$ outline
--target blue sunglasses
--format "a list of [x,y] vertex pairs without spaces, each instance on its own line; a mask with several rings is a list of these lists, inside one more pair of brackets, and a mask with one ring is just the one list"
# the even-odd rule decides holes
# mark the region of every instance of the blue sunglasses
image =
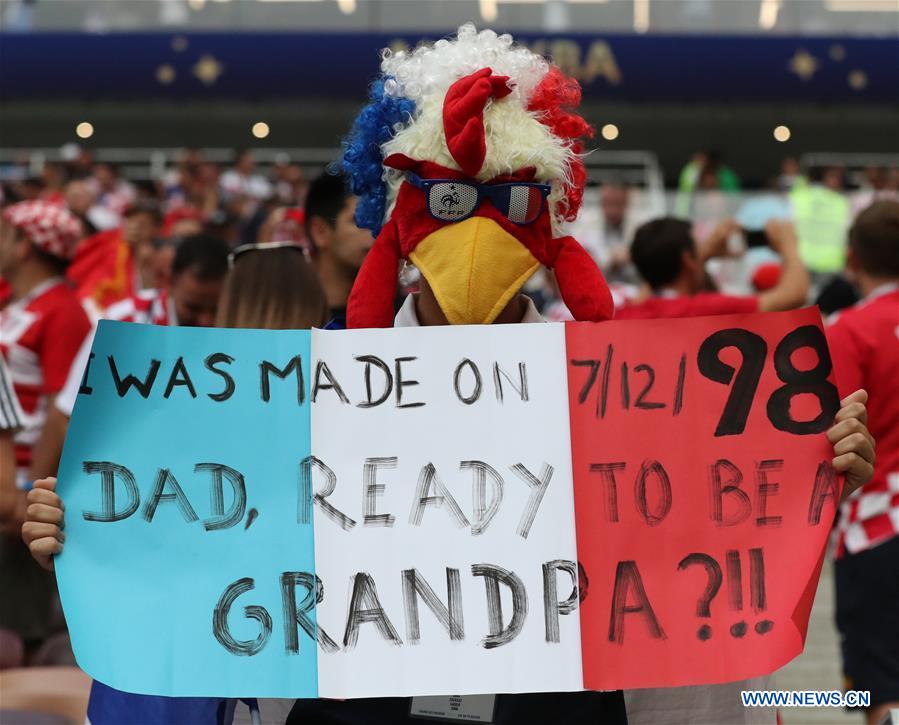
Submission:
[[485,197],[489,199],[493,206],[511,222],[520,225],[530,224],[538,218],[551,189],[547,184],[521,182],[491,185],[453,179],[424,179],[412,173],[407,173],[406,178],[414,186],[423,191],[426,197],[428,212],[435,219],[442,222],[459,222],[471,217],[480,206]]

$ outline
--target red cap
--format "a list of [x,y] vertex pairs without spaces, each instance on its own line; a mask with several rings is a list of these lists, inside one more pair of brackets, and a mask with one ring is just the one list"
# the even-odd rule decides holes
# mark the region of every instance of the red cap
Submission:
[[286,208],[284,216],[285,219],[294,221],[302,226],[305,221],[305,213],[303,208]]
[[167,213],[164,218],[161,233],[161,237],[169,237],[175,224],[185,220],[195,220],[201,222],[205,221],[205,215],[201,210],[191,206],[183,206],[172,210]]
[[760,292],[773,288],[779,281],[781,273],[781,266],[774,262],[769,262],[760,265],[753,273],[751,279],[753,285],[756,290]]

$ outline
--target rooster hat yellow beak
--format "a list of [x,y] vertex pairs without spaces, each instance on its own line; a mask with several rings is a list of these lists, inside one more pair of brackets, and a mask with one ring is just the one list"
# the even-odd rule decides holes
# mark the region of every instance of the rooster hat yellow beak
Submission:
[[[392,323],[398,264],[404,257],[418,266],[449,323],[493,323],[540,264],[554,271],[562,298],[575,319],[599,321],[612,316],[612,302],[608,287],[588,253],[570,236],[556,236],[555,223],[575,219],[586,181],[582,139],[592,134],[589,124],[574,111],[581,100],[579,84],[541,56],[511,42],[511,37],[465,24],[454,38],[420,46],[413,52],[384,53],[381,78],[372,86],[371,101],[359,115],[344,148],[343,165],[359,198],[356,222],[378,234],[347,301],[347,324],[351,327],[387,327]],[[479,185],[477,204],[464,216],[441,216],[422,191],[451,179]],[[541,188],[543,207],[533,217],[521,214],[521,185]]]
[[461,222],[443,227],[423,238],[409,256],[428,282],[441,308],[450,324],[489,324],[497,317],[530,276],[534,274],[540,265],[538,261],[522,243],[489,217],[473,216]]

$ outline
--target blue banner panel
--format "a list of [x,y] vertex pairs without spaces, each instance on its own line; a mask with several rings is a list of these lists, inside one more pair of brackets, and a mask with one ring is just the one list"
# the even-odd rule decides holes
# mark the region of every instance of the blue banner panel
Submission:
[[[367,84],[378,74],[378,52],[383,47],[404,48],[428,37],[417,34],[351,34],[246,32],[169,34],[158,33],[67,33],[3,34],[0,43],[0,98],[177,99],[231,98],[242,99],[308,97],[363,99]],[[651,102],[742,101],[811,103],[834,102],[895,103],[899,79],[899,38],[886,38],[575,34],[547,35],[523,33],[515,38],[537,52],[551,55],[559,65],[582,82],[587,99]]]
[[60,493],[66,505],[66,546],[56,565],[60,591],[77,661],[90,676],[116,689],[143,694],[210,696],[318,696],[317,646],[298,624],[295,612],[302,609],[314,625],[314,591],[314,544],[311,503],[300,482],[300,463],[311,451],[310,414],[303,382],[309,380],[310,333],[163,327],[103,321],[97,331],[90,364],[77,401],[59,473]]

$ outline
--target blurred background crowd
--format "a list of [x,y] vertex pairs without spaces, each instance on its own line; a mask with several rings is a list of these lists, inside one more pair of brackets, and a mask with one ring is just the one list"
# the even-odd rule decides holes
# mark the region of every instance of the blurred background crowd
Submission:
[[[584,115],[597,131],[586,161],[589,181],[580,217],[565,230],[585,246],[609,280],[620,317],[657,316],[659,298],[717,293],[706,307],[668,311],[667,316],[817,305],[830,316],[860,300],[857,276],[846,266],[850,227],[875,202],[899,202],[898,8],[894,0],[462,0],[451,2],[380,0],[6,0],[0,6],[0,290],[4,368],[19,403],[0,392],[3,432],[0,574],[5,592],[0,605],[0,669],[73,664],[51,574],[38,569],[17,537],[24,513],[23,492],[35,478],[55,473],[93,326],[100,317],[161,324],[285,328],[343,326],[349,289],[374,239],[352,221],[356,203],[339,174],[340,142],[377,71],[377,50],[441,36],[469,20],[510,32],[581,80]],[[807,688],[829,687],[839,671],[829,591],[817,606],[808,653],[791,683]],[[571,319],[550,273],[541,270],[524,287],[544,317],[553,321]],[[401,275],[398,301],[418,284],[417,271],[407,266]]]
[[[630,258],[630,245],[639,226],[653,219],[672,217],[688,221],[699,248],[715,247],[706,267],[710,289],[743,296],[771,288],[779,279],[779,257],[770,247],[764,229],[770,220],[790,220],[795,228],[800,256],[812,279],[808,295],[827,315],[859,299],[844,275],[848,231],[857,214],[877,200],[899,200],[899,154],[840,154],[835,152],[784,157],[762,184],[745,183],[720,149],[698,150],[675,170],[673,186],[664,186],[665,173],[646,151],[608,151],[601,147],[588,157],[590,176],[581,215],[565,229],[585,246],[612,285],[618,305],[644,298],[650,291]],[[126,243],[139,273],[109,298],[94,300],[94,290],[83,289],[82,297],[97,302],[96,313],[126,293],[169,287],[174,255],[184,238],[200,234],[219,238],[231,249],[252,242],[293,242],[312,260],[316,251],[315,220],[336,224],[335,212],[343,190],[332,184],[322,212],[313,193],[312,216],[307,218],[310,185],[318,179],[340,175],[338,146],[333,149],[331,163],[309,163],[287,149],[257,148],[220,149],[186,148],[151,152],[165,161],[113,162],[110,151],[83,143],[70,142],[49,150],[21,151],[14,160],[0,166],[0,204],[39,200],[67,209],[80,221],[84,241],[76,252],[69,276],[80,277],[82,267],[94,265],[99,257],[88,254],[114,237]],[[551,275],[539,273],[528,283],[527,291],[550,320],[569,320],[558,302]],[[372,240],[365,230],[339,230],[357,237],[351,258],[340,260],[351,279]],[[343,295],[329,294],[330,308],[342,314]],[[347,217],[351,220],[355,200],[347,200]],[[0,281],[0,295],[9,296],[9,287]],[[135,161],[142,152],[130,151]],[[830,163],[816,163],[818,155]]]

